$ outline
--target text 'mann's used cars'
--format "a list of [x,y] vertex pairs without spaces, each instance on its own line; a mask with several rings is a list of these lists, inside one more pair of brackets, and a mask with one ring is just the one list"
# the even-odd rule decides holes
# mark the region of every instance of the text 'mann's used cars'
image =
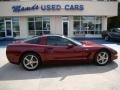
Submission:
[[33,70],[37,69],[43,64],[49,64],[62,63],[60,64],[67,63],[73,63],[86,62],[84,63],[92,62],[96,63],[98,65],[105,65],[109,62],[113,60],[117,59],[117,52],[114,50],[108,47],[101,45],[99,45],[93,42],[87,41],[85,41],[79,42],[70,38],[64,37],[66,36],[54,35],[42,35],[44,36],[36,37],[32,38],[32,39],[20,41],[17,41],[13,43],[8,45],[7,47],[6,54],[8,59],[10,63],[17,64],[22,64],[23,67],[28,70]]

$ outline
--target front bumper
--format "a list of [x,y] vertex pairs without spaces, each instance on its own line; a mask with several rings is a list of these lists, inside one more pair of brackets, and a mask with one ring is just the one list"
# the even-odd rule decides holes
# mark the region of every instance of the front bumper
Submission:
[[118,58],[118,54],[112,54],[111,56],[111,60],[116,60]]

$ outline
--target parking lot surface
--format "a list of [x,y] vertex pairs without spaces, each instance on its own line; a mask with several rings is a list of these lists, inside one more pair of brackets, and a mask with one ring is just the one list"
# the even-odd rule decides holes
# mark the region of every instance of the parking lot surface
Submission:
[[93,40],[91,41],[105,45],[114,49],[117,50],[118,54],[118,59],[111,63],[105,66],[97,66],[93,64],[78,65],[74,65],[64,66],[65,65],[59,66],[46,66],[39,69],[35,71],[26,71],[20,66],[14,65],[9,63],[6,57],[6,52],[5,54],[6,48],[5,46],[1,46],[0,49],[0,90],[120,90],[120,42],[107,42],[101,39],[99,40]]

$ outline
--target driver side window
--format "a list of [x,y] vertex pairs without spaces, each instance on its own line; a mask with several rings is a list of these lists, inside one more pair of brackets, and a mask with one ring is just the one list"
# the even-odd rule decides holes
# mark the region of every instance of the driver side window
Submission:
[[49,45],[58,46],[67,46],[68,44],[72,44],[74,43],[70,41],[65,38],[60,37],[56,36],[48,36],[47,41],[48,46]]

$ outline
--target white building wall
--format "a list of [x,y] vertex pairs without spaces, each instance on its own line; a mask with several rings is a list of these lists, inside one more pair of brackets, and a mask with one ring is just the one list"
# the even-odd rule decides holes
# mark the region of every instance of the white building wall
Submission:
[[102,31],[108,30],[107,29],[107,20],[108,18],[107,17],[103,17],[102,20]]
[[19,21],[20,19],[19,23],[20,27],[20,38],[24,38],[28,37],[28,26],[27,17],[20,17]]
[[51,34],[58,34],[62,35],[62,26],[61,17],[59,16],[51,16]]
[[68,32],[69,32],[68,36],[71,37],[75,36],[73,34],[74,29],[73,28],[73,16],[69,16],[69,28]]
[[[65,20],[61,20],[63,19],[61,18],[65,16],[52,16],[51,19],[51,34],[58,34],[63,35],[63,28],[62,30],[63,26],[62,28],[62,22]],[[69,28],[68,26],[69,31],[68,29],[68,35],[69,37],[73,37],[73,16],[68,16],[69,19],[67,20],[69,23]]]

